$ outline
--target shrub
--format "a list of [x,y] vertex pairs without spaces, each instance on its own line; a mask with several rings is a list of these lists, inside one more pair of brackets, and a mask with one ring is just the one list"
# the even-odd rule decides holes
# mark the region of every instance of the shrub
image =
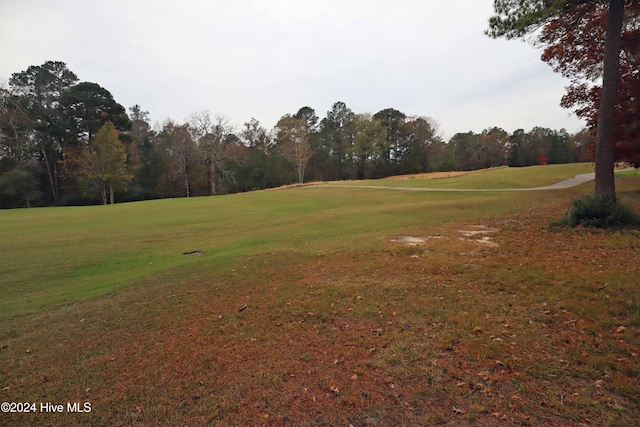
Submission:
[[591,194],[575,198],[572,202],[572,206],[563,219],[556,224],[562,226],[576,227],[578,226],[600,228],[611,228],[638,225],[640,224],[640,219],[636,213],[628,207],[619,203],[610,197],[593,194]]

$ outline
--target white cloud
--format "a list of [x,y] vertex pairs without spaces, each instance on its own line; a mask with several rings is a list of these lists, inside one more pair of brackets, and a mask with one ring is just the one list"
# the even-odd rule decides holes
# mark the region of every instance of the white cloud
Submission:
[[565,82],[539,60],[539,52],[523,42],[488,39],[483,33],[492,10],[492,0],[425,1],[329,0],[302,2],[294,0],[174,1],[123,0],[106,2],[80,1],[9,0],[0,4],[0,47],[4,53],[0,68],[0,79],[51,59],[64,61],[82,80],[93,81],[111,91],[117,101],[127,107],[139,103],[156,121],[170,116],[178,121],[197,111],[207,110],[227,115],[237,126],[255,116],[269,128],[282,116],[308,104],[322,117],[335,101],[343,101],[356,112],[372,112],[391,106],[411,115],[429,115],[441,123],[446,135],[498,125],[509,131],[540,126],[578,130],[582,123],[558,107]]

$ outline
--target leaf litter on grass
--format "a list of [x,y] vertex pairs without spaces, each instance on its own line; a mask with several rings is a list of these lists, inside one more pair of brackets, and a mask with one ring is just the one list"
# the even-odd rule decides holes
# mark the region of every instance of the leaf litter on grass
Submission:
[[[377,426],[414,425],[632,425],[639,417],[638,325],[632,321],[636,309],[630,296],[638,294],[637,267],[640,263],[636,233],[547,232],[545,221],[551,211],[522,212],[508,219],[495,217],[482,224],[450,224],[437,230],[439,236],[407,251],[391,240],[367,251],[347,248],[317,255],[286,252],[240,257],[218,270],[189,276],[158,274],[118,293],[49,312],[43,318],[28,318],[2,335],[2,384],[4,400],[35,399],[45,401],[88,400],[94,409],[91,414],[2,414],[0,421],[18,425],[332,425]],[[472,237],[459,240],[459,231],[490,230],[497,247],[484,245]],[[424,236],[435,235],[434,230],[424,230]]]

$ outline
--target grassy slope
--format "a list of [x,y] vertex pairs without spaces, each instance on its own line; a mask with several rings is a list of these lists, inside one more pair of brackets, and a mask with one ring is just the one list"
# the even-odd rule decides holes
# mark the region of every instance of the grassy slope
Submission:
[[[36,312],[46,307],[106,293],[130,280],[178,266],[209,262],[213,259],[287,249],[303,250],[307,245],[335,249],[361,239],[382,238],[394,229],[411,223],[415,212],[428,208],[435,214],[431,220],[434,225],[448,220],[447,207],[451,206],[470,215],[477,203],[480,210],[492,210],[487,197],[468,196],[452,199],[445,195],[424,198],[417,195],[364,192],[303,188],[277,192],[266,192],[211,198],[178,199],[105,206],[0,211],[0,278],[5,296],[0,303],[0,318],[26,312]],[[187,257],[182,253],[201,250],[207,254],[202,257]]]
[[431,179],[398,179],[391,178],[380,180],[373,180],[357,181],[349,184],[358,185],[375,185],[401,187],[430,188],[459,189],[493,189],[514,188],[535,187],[549,185],[563,180],[572,178],[576,175],[595,171],[592,163],[580,163],[578,164],[537,166],[518,168],[503,167],[480,171],[474,171],[458,177]]
[[[0,414],[0,425],[405,425],[632,425],[640,417],[638,377],[640,310],[637,269],[640,264],[637,232],[595,233],[546,230],[547,218],[561,215],[572,196],[590,190],[591,186],[574,189],[534,193],[423,193],[349,189],[307,188],[188,200],[170,200],[101,207],[0,211],[0,249],[1,317],[0,384],[3,401],[92,402],[91,414]],[[620,198],[640,209],[640,181],[634,176],[617,178]],[[493,227],[495,247],[463,236],[459,230],[482,230],[478,225]],[[390,241],[401,234],[426,237],[425,245],[412,247]],[[203,257],[186,257],[181,252],[203,250]]]

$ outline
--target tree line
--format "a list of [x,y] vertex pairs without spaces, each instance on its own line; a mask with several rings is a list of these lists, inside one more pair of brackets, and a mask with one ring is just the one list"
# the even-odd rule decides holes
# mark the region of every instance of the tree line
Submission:
[[253,119],[237,128],[222,116],[212,116],[206,112],[196,113],[180,123],[170,119],[151,127],[148,113],[136,105],[127,110],[115,101],[109,91],[95,83],[83,82],[62,62],[50,61],[13,74],[5,88],[0,87],[0,208],[30,206],[83,204],[229,193],[273,187],[294,182],[378,178],[394,175],[436,171],[467,170],[506,165],[513,166],[595,160],[596,164],[596,193],[615,199],[614,162],[626,162],[637,168],[640,163],[640,42],[640,0],[605,0],[596,2],[579,0],[539,1],[495,0],[487,34],[492,37],[518,38],[530,36],[543,49],[542,59],[571,82],[560,104],[587,121],[587,128],[575,134],[537,127],[526,133],[522,128],[510,134],[492,126],[479,133],[458,133],[445,142],[434,119],[407,115],[391,107],[372,114],[356,114],[342,102],[336,102],[321,121],[314,110],[307,106],[283,116],[272,130]]
[[12,75],[6,88],[0,88],[0,208],[54,205],[74,205],[233,193],[269,188],[298,182],[380,178],[395,175],[440,171],[469,170],[508,165],[515,166],[583,161],[591,159],[592,134],[587,129],[575,134],[537,127],[528,132],[520,129],[510,134],[495,126],[478,133],[458,133],[445,142],[436,120],[427,117],[410,116],[390,107],[373,114],[353,112],[344,102],[336,102],[322,120],[308,105],[283,116],[272,130],[253,119],[237,128],[226,117],[205,112],[195,113],[182,122],[169,119],[152,127],[147,112],[137,105],[127,110],[114,100],[110,92],[96,83],[83,82],[62,62],[49,61]]

